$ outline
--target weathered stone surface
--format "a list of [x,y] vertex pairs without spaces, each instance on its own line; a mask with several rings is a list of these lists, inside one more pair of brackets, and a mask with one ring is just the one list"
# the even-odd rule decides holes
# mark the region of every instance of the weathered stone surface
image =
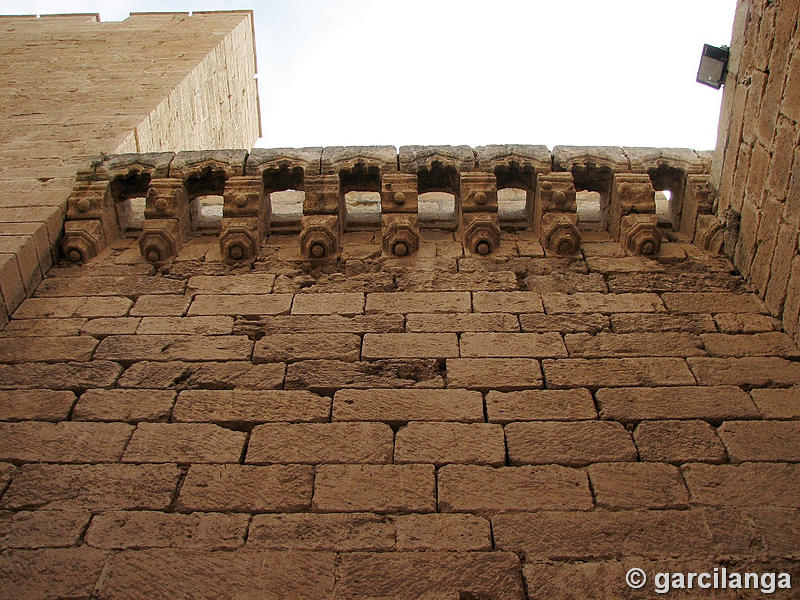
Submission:
[[386,315],[377,314],[371,315],[344,316],[340,315],[302,315],[280,316],[266,316],[254,319],[238,318],[233,330],[235,334],[257,335],[261,333],[268,334],[307,333],[377,333],[400,332],[404,330],[404,320],[402,315]]
[[780,386],[791,385],[800,383],[800,364],[776,357],[713,358],[695,357],[689,357],[687,361],[699,385],[720,385],[759,386],[763,387],[774,385]]
[[128,422],[151,421],[167,421],[175,399],[175,392],[159,390],[127,390],[121,389],[107,390],[95,389],[84,392],[75,406],[72,416],[73,420],[90,421],[119,421]]
[[637,459],[637,452],[630,434],[618,423],[607,423],[595,421],[578,421],[574,422],[525,422],[511,423],[505,426],[509,460],[513,465],[534,464],[560,464],[568,466],[581,466],[596,462],[633,461]]
[[395,518],[397,542],[395,547],[399,550],[435,550],[468,551],[491,550],[490,524],[488,520],[471,514],[450,514],[432,513],[430,514],[417,514],[401,515]]
[[[665,273],[612,273],[607,276],[608,289],[613,293],[676,292],[702,292],[721,293],[734,292],[739,293],[748,291],[741,276],[733,276],[728,272],[718,272],[701,265],[684,267],[679,270],[671,270]],[[697,311],[678,311],[681,312],[705,312],[697,309]]]
[[417,292],[454,291],[508,291],[517,289],[516,275],[512,272],[505,271],[483,272],[470,272],[460,271],[456,274],[420,271],[408,271],[397,275],[397,289],[401,291]]
[[75,336],[73,337],[47,337],[25,338],[0,338],[0,362],[9,363],[32,362],[50,362],[71,360],[80,361],[86,361],[90,359],[98,343],[96,339],[88,336]]
[[180,316],[184,315],[191,301],[191,296],[168,294],[170,295],[143,295],[138,297],[135,304],[130,310],[130,316]]
[[181,422],[213,422],[223,424],[259,423],[274,421],[300,422],[305,421],[327,421],[331,411],[331,399],[302,390],[286,391],[281,390],[267,391],[233,390],[188,390],[180,393],[173,409],[172,419]]
[[[629,555],[654,558],[703,555],[711,551],[711,536],[699,511],[666,510],[660,511],[626,510],[622,511],[597,510],[592,512],[538,512],[535,519],[524,513],[497,515],[492,520],[497,549],[525,552],[526,558],[534,556],[565,560],[606,559]],[[548,535],[540,535],[545,530]]]
[[201,317],[143,317],[135,332],[140,335],[167,334],[178,335],[230,335],[233,328],[233,318],[229,316],[205,316]]
[[140,423],[134,432],[125,450],[122,461],[141,463],[147,462],[210,463],[230,463],[239,461],[245,444],[246,436],[244,432],[232,431],[212,424],[198,423]]
[[720,332],[724,334],[751,333],[769,332],[780,328],[780,321],[772,317],[767,315],[748,313],[722,313],[714,315],[714,320],[718,327]]
[[436,486],[433,465],[322,465],[316,468],[312,509],[319,512],[362,512],[366,511],[385,513],[434,512],[436,508]]
[[685,293],[679,292],[677,293],[666,293],[662,296],[668,311],[676,313],[766,313],[767,309],[759,298],[752,294],[739,294],[720,292],[705,292]]
[[216,390],[239,389],[275,389],[282,387],[286,365],[282,363],[272,363],[255,365],[248,361],[238,361],[218,362],[206,361],[193,363],[178,361],[156,362],[142,361],[132,364],[123,374],[119,381],[120,387],[139,388],[174,389],[178,390],[199,388]]
[[388,293],[373,293],[366,296],[366,313],[380,313],[401,314],[422,312],[427,313],[469,312],[471,308],[471,300],[469,292],[392,292]]
[[480,423],[473,424],[440,422],[436,423],[412,422],[398,430],[396,438],[394,459],[395,463],[432,463],[438,466],[450,463],[502,466],[505,462],[505,446],[502,426]]
[[400,424],[412,421],[440,421],[479,422],[483,421],[483,406],[481,394],[475,391],[459,390],[418,390],[396,389],[378,389],[374,390],[340,390],[335,393],[333,405],[333,421],[378,421],[394,424]]
[[756,418],[760,415],[747,393],[737,387],[724,385],[722,386],[662,387],[651,388],[647,387],[607,389],[598,389],[596,396],[601,418],[624,422],[632,422],[649,419],[702,419],[713,421],[741,418]]
[[134,299],[142,295],[151,294],[183,294],[185,286],[185,281],[155,276],[87,276],[83,277],[46,278],[36,291],[38,297],[104,296],[125,296]]
[[333,589],[334,579],[334,554],[325,552],[288,552],[266,551],[210,552],[205,550],[171,549],[127,550],[113,556],[109,563],[97,597],[106,600],[134,600],[144,595],[175,598],[188,597],[198,600],[211,600],[240,595],[245,587],[248,594],[268,600],[290,597],[305,600],[329,597]]
[[250,435],[245,463],[253,464],[283,463],[287,464],[358,463],[379,464],[392,462],[394,435],[390,427],[383,423],[355,423],[357,422],[302,424],[274,423],[256,426]]
[[643,312],[658,312],[664,310],[664,306],[657,294],[612,294],[590,293],[562,294],[551,293],[542,295],[546,313],[620,313]]
[[446,465],[438,471],[438,506],[440,512],[465,512],[488,513],[527,510],[590,510],[594,505],[586,473],[580,470],[554,465],[535,467],[496,467],[468,465]]
[[[604,358],[602,359],[586,359],[544,360],[542,364],[548,386],[555,388],[587,387],[592,388],[630,386],[693,385],[696,381],[688,367],[685,360],[677,358],[622,358],[616,359]],[[691,360],[710,360],[704,358],[688,359]]]
[[104,551],[82,546],[75,548],[45,549],[8,551],[0,555],[0,596],[7,598],[24,598],[34,600],[44,600],[52,598],[89,598],[104,566],[108,553]]
[[676,467],[660,463],[604,463],[591,465],[588,469],[589,477],[597,506],[614,510],[640,508],[655,509],[684,508],[688,507],[688,492]]
[[628,334],[602,333],[591,335],[585,333],[565,335],[564,340],[571,357],[591,358],[597,357],[640,356],[690,356],[705,355],[702,340],[697,336],[685,333],[661,332],[659,333],[632,333]]
[[81,331],[85,336],[92,336],[98,338],[102,338],[111,335],[116,335],[135,334],[140,323],[140,318],[136,317],[103,317],[89,320],[82,328]]
[[694,463],[682,467],[682,473],[689,490],[692,504],[715,506],[767,506],[800,507],[800,464],[746,463],[735,465],[714,465]]
[[281,465],[259,466],[231,464],[227,465],[192,465],[189,469],[177,500],[177,505],[181,510],[194,511],[279,512],[295,512],[307,510],[311,502],[313,476],[312,467],[300,465]]
[[33,319],[14,319],[10,321],[0,333],[0,337],[43,337],[66,336],[76,336],[80,334],[82,328],[88,320],[84,318],[61,318],[57,319],[39,318]]
[[0,365],[0,389],[39,388],[76,390],[94,387],[110,387],[118,378],[122,368],[118,363],[98,360],[93,361],[58,363],[49,364],[45,363],[21,363],[6,365]]
[[[546,600],[552,598],[565,598],[574,599],[591,597],[606,600],[636,600],[642,597],[642,590],[630,588],[625,581],[626,573],[633,568],[642,568],[649,578],[658,573],[694,573],[713,572],[713,568],[725,566],[716,562],[710,562],[707,558],[686,560],[647,560],[637,556],[615,560],[570,562],[552,561],[533,558],[524,565],[523,572],[531,600]],[[721,600],[735,600],[739,590],[714,590],[709,596]],[[644,589],[648,590],[654,587],[650,579]]]
[[560,335],[554,332],[541,334],[531,333],[473,333],[469,332],[460,335],[460,349],[462,357],[519,357],[542,358],[547,357],[554,358],[567,356],[566,348]]
[[260,273],[241,273],[236,275],[210,276],[200,275],[189,278],[186,290],[186,294],[263,294],[271,292],[275,278],[274,274]]
[[292,294],[253,294],[231,295],[206,295],[200,294],[195,296],[188,310],[188,315],[269,315],[288,314],[291,308]]
[[725,457],[725,449],[712,426],[704,421],[696,420],[681,421],[677,420],[664,420],[662,421],[643,421],[635,428],[634,437],[641,460],[673,463],[702,462],[721,463]]
[[406,332],[472,332],[476,331],[499,332],[510,332],[519,331],[519,323],[516,315],[504,313],[453,313],[449,314],[407,314],[406,319]]
[[597,414],[591,392],[586,389],[576,389],[572,390],[527,390],[504,393],[497,391],[490,391],[486,396],[486,406],[487,418],[489,422],[505,424],[517,421],[564,421],[596,419]]
[[121,335],[119,336],[110,336],[102,340],[95,353],[96,359],[112,359],[122,361],[141,361],[150,360],[165,361],[176,360],[199,361],[230,360],[246,360],[250,358],[253,343],[244,336],[203,336],[181,335]]
[[14,318],[19,319],[80,317],[87,318],[125,316],[134,303],[128,298],[115,296],[97,297],[88,297],[85,293],[76,297],[54,298],[27,298],[14,313]]
[[71,510],[52,511],[48,510],[37,510],[39,511],[0,512],[0,545],[4,548],[25,548],[68,547],[77,545],[91,517],[91,513],[87,511]]
[[592,273],[587,275],[580,273],[567,272],[562,273],[556,272],[545,275],[530,275],[523,280],[528,291],[539,293],[561,293],[572,294],[580,292],[593,292],[606,293],[608,289],[602,274],[598,273]]
[[181,514],[146,511],[108,511],[95,516],[85,534],[86,544],[98,548],[117,550],[148,548],[184,548],[209,550],[232,549],[243,545],[248,523],[248,515],[236,514],[204,513]]
[[444,383],[436,360],[409,359],[405,360],[390,360],[351,362],[332,360],[312,360],[293,363],[287,366],[285,388],[290,389],[304,388],[317,392],[331,393],[340,388],[398,388],[407,387],[432,388],[443,387]]
[[267,334],[255,343],[252,356],[254,363],[275,362],[293,362],[301,360],[318,359],[337,359],[347,361],[356,361],[360,358],[361,346],[361,337],[355,334],[341,333],[329,333],[323,336],[316,334],[299,334]]
[[758,408],[764,418],[773,419],[800,419],[800,387],[796,386],[786,389],[753,389],[750,393]]
[[337,571],[338,575],[334,598],[341,600],[348,598],[392,598],[397,600],[448,599],[462,597],[493,597],[499,600],[521,600],[525,595],[521,579],[519,558],[511,553],[501,552],[399,552],[395,553],[355,553],[343,555]]
[[447,386],[451,388],[460,388],[505,390],[522,389],[543,387],[543,383],[539,361],[527,358],[464,358],[446,360],[447,372]]
[[118,461],[121,457],[133,429],[130,425],[119,423],[76,423],[64,421],[57,423],[30,421],[15,423],[0,423],[0,461],[19,462],[44,462],[61,463],[78,462],[85,463]]
[[509,292],[485,292],[477,291],[473,293],[472,303],[474,312],[494,312],[519,313],[529,313],[544,312],[540,293],[519,291]]
[[798,353],[797,347],[791,337],[781,332],[768,332],[764,333],[755,333],[747,335],[734,335],[709,333],[701,336],[707,350],[713,356],[733,356],[737,357],[748,356],[792,356]]
[[364,360],[375,359],[408,358],[428,357],[435,358],[444,358],[455,357],[459,356],[458,337],[453,333],[394,333],[378,334],[366,333],[364,337],[361,355]]
[[21,466],[2,498],[1,507],[11,509],[33,508],[40,509],[82,509],[99,510],[122,509],[165,509],[169,505],[181,472],[175,465],[135,465],[119,464],[97,465],[31,465]]
[[[254,516],[249,530],[247,544],[249,548],[257,548],[289,550],[326,550],[343,552],[362,551],[383,551],[392,550],[395,545],[395,521],[391,517],[366,513],[331,513],[329,514],[263,514]],[[417,515],[408,515],[409,518]]]
[[292,314],[303,315],[327,315],[332,314],[355,315],[364,313],[364,294],[360,293],[314,293],[312,294],[295,294],[292,306]]
[[55,421],[66,420],[70,410],[75,402],[76,395],[70,391],[41,390],[29,390],[7,391],[0,394],[0,421],[19,421],[32,420]]
[[585,332],[593,334],[602,331],[609,331],[609,317],[598,313],[574,314],[563,313],[559,314],[520,314],[519,319],[523,332],[545,333],[549,332],[572,333]]
[[705,314],[682,314],[678,315],[657,313],[637,313],[627,314],[623,313],[610,315],[611,327],[615,333],[635,333],[652,331],[665,332],[683,332],[693,334],[716,332],[715,322],[711,315]]
[[718,428],[718,433],[725,445],[730,462],[734,463],[750,461],[773,461],[800,462],[800,422],[790,421],[727,421]]
[[586,256],[586,262],[588,267],[591,272],[604,273],[636,273],[637,277],[641,273],[663,272],[664,268],[660,263],[652,259],[641,256],[612,257],[596,256]]

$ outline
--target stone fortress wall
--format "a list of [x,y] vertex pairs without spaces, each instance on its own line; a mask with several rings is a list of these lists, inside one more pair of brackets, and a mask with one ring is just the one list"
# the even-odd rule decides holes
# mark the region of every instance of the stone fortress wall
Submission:
[[800,229],[800,33],[798,26],[800,3],[796,0],[767,1],[757,0],[739,0],[736,15],[715,156],[710,177],[717,196],[716,214],[728,233],[725,252],[732,257],[738,270],[755,287],[773,315],[781,318],[786,331],[798,339],[800,307],[800,257],[798,253],[798,233]]
[[57,245],[61,235],[65,210],[76,171],[97,153],[141,152],[250,146],[260,134],[252,13],[248,11],[136,14],[121,22],[98,22],[98,15],[0,16],[0,65],[5,91],[0,101],[0,237],[0,324],[33,291],[58,255]]

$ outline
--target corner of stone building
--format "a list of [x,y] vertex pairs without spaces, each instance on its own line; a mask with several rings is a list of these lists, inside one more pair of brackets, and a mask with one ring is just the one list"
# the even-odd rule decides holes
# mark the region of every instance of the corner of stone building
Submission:
[[727,232],[724,250],[733,260],[736,267],[765,301],[771,313],[782,320],[784,328],[797,340],[800,333],[800,263],[797,259],[800,224],[800,37],[798,26],[800,3],[796,0],[772,1],[738,0],[732,35],[728,73],[724,87],[716,147],[712,162],[711,183],[716,195],[716,214]]
[[[86,168],[89,157],[104,154],[201,149],[250,148],[261,132],[256,81],[255,39],[252,11],[212,11],[193,13],[134,13],[122,22],[101,22],[97,13],[7,16],[0,17],[0,67],[6,85],[26,92],[0,100],[0,107],[7,140],[0,151],[0,325],[28,297],[58,256],[65,210],[76,172]],[[98,52],[98,40],[110,39],[125,46],[125,53]],[[55,51],[59,56],[59,70],[30,68],[44,62]],[[45,127],[36,115],[46,115]],[[60,32],[69,32],[69,36],[53,37]],[[48,86],[40,85],[46,73]]]

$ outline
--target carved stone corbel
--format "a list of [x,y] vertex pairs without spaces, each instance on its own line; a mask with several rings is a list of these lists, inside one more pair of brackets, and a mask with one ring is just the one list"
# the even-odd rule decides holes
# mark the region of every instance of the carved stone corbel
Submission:
[[63,254],[70,262],[84,262],[98,255],[101,250],[107,246],[102,222],[98,220],[73,220],[64,222],[64,233],[61,243]]
[[338,175],[314,175],[305,177],[305,195],[301,225],[300,245],[303,256],[310,259],[330,258],[338,254],[344,218],[344,205],[343,198],[340,194],[339,179]]
[[630,214],[655,214],[655,192],[648,174],[618,173],[614,174],[611,192],[608,221],[608,231],[615,240],[621,241],[622,229],[622,218]]
[[657,254],[660,248],[661,238],[658,228],[658,217],[654,214],[630,214],[623,217],[621,221],[621,236],[620,241],[626,250],[632,254],[638,255],[651,256]]
[[225,183],[222,226],[219,240],[222,256],[230,261],[248,260],[256,255],[264,238],[269,232],[271,209],[269,197],[264,194],[262,177],[255,176],[238,176],[229,178]]

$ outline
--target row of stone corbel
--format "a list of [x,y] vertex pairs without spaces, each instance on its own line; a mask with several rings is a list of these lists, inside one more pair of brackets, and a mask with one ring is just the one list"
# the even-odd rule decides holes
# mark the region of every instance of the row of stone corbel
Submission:
[[350,191],[380,192],[383,248],[387,255],[399,257],[412,256],[419,248],[418,194],[430,191],[446,191],[455,195],[459,237],[470,253],[490,255],[499,245],[497,190],[507,186],[526,190],[526,216],[513,227],[531,227],[550,254],[570,255],[578,251],[580,243],[576,209],[576,188],[600,192],[602,225],[633,254],[656,254],[660,244],[654,198],[654,178],[670,178],[683,208],[679,221],[690,237],[698,234],[704,247],[713,250],[716,231],[712,233],[711,196],[707,182],[709,162],[707,154],[681,149],[556,146],[552,153],[545,146],[497,145],[472,148],[465,146],[403,146],[398,153],[393,146],[231,150],[116,155],[95,161],[90,168],[77,174],[75,187],[69,199],[62,248],[67,259],[77,262],[91,258],[121,235],[114,203],[133,197],[146,197],[145,220],[139,242],[142,255],[152,263],[171,259],[191,236],[190,199],[203,195],[222,195],[224,200],[220,247],[225,260],[245,260],[254,256],[271,227],[270,193],[294,188],[305,191],[300,238],[301,253],[309,259],[330,258],[339,252],[345,217],[345,194]]

